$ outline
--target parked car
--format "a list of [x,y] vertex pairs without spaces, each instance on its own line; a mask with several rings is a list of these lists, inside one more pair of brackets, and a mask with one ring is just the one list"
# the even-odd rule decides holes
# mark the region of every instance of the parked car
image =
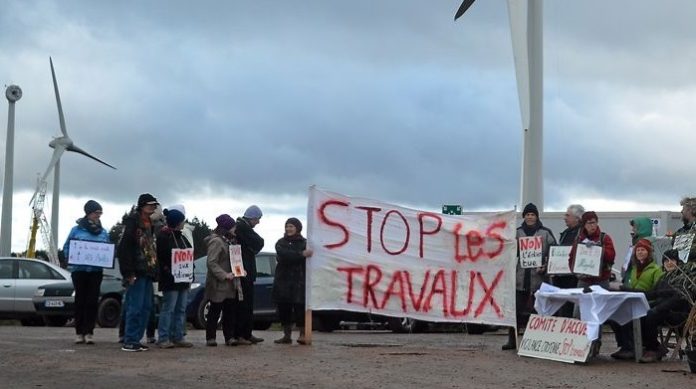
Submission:
[[[74,316],[74,285],[70,281],[43,285],[36,289],[33,299],[35,311],[50,325],[61,326]],[[114,269],[105,269],[101,285],[97,315],[97,324],[101,327],[113,328],[118,326],[120,322],[122,298],[125,291],[117,261]]]
[[52,282],[65,282],[71,280],[70,273],[56,265],[36,259],[13,257],[1,257],[0,262],[0,318],[11,319],[19,319],[23,325],[44,325],[44,320],[36,311],[32,300],[36,290],[40,286]]
[[[276,257],[275,253],[263,252],[256,255],[257,278],[255,282],[253,328],[259,330],[265,330],[269,328],[273,322],[278,321],[275,305],[272,300],[272,290],[276,264]],[[210,305],[209,301],[204,299],[205,285],[207,273],[207,256],[194,260],[194,282],[191,286],[187,308],[187,317],[196,329],[204,329]]]

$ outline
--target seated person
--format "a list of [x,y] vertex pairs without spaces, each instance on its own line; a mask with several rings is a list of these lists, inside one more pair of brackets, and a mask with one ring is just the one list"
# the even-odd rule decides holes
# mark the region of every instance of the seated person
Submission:
[[673,249],[665,252],[663,256],[663,266],[665,271],[664,275],[656,287],[650,292],[646,292],[646,297],[650,302],[651,307],[646,316],[641,319],[642,329],[642,339],[645,350],[640,362],[646,363],[655,362],[663,357],[667,351],[658,341],[658,334],[659,326],[666,325],[674,326],[684,322],[688,315],[690,309],[690,305],[686,299],[675,289],[670,284],[670,278],[675,274],[674,270],[678,267],[678,251]]
[[[625,291],[642,292],[646,293],[652,291],[656,286],[663,275],[661,268],[657,265],[653,259],[653,251],[651,242],[646,239],[639,239],[635,245],[631,260],[631,271],[626,275],[627,281],[625,284],[621,284],[620,290]],[[617,359],[632,359],[635,357],[634,348],[633,329],[631,321],[623,326],[613,321],[608,321],[615,334],[617,343],[620,348],[617,352],[611,354],[611,357]]]

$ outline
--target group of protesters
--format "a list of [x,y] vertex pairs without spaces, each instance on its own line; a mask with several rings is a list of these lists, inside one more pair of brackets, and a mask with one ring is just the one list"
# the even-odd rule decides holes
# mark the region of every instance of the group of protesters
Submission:
[[[154,284],[162,294],[156,339],[148,332],[148,338],[160,348],[188,348],[194,345],[186,340],[186,308],[192,280],[182,282],[173,276],[172,250],[193,249],[193,239],[190,230],[185,230],[186,215],[184,205],[173,205],[162,210],[158,201],[152,194],[144,193],[139,196],[137,203],[123,219],[123,230],[118,242],[111,242],[107,231],[101,224],[102,206],[95,200],[88,200],[84,206],[84,216],[79,218],[67,237],[63,250],[68,258],[71,240],[114,243],[125,288],[122,322],[124,326],[121,340],[123,351],[144,351],[150,348],[142,343],[148,322],[153,322]],[[217,346],[216,337],[218,323],[222,314],[222,329],[226,346],[254,345],[265,340],[252,334],[254,293],[254,284],[256,280],[256,256],[264,246],[264,239],[253,230],[264,214],[259,207],[253,204],[236,220],[228,214],[221,214],[216,219],[217,226],[205,240],[207,248],[207,271],[204,300],[211,302],[206,324],[206,346]],[[283,337],[274,342],[280,344],[292,344],[291,333],[294,324],[301,330],[297,343],[306,344],[303,334],[305,262],[312,254],[301,234],[303,224],[296,218],[289,218],[285,225],[285,235],[276,243],[277,263],[273,292],[283,330]],[[93,344],[96,318],[103,268],[98,266],[68,264],[75,290],[75,344]],[[241,252],[242,268],[233,273],[230,248],[237,244]]]
[[[544,281],[561,288],[582,288],[586,292],[590,286],[597,285],[605,289],[644,293],[650,307],[645,317],[641,318],[643,353],[639,361],[645,363],[656,362],[666,355],[667,349],[657,340],[660,326],[677,326],[685,321],[691,308],[687,295],[676,286],[676,269],[696,266],[696,239],[692,238],[696,231],[696,198],[685,197],[681,200],[683,226],[672,235],[673,248],[660,253],[659,258],[655,253],[652,220],[648,217],[637,217],[630,221],[632,242],[629,260],[623,265],[622,280],[610,283],[616,252],[611,236],[600,229],[598,214],[593,211],[586,211],[580,204],[573,204],[568,207],[564,216],[566,228],[556,241],[552,231],[541,223],[537,207],[531,203],[526,205],[522,213],[524,220],[515,233],[517,238],[539,236],[542,243],[542,266],[535,268],[522,268],[519,260],[517,264],[516,290],[517,328],[525,328],[531,314],[534,313],[534,294]],[[574,269],[578,245],[601,246],[601,263],[598,277],[581,274],[546,274],[550,248],[555,245],[571,246],[568,261],[569,269]],[[623,325],[609,320],[608,324],[614,331],[619,350],[611,354],[612,358],[629,360],[635,357],[633,332],[631,323]],[[571,303],[567,303],[556,312],[557,316],[579,318],[579,309]],[[503,350],[516,349],[515,329],[510,329],[508,342],[502,346]],[[689,247],[677,247],[678,236],[690,234],[690,239],[684,239]],[[601,330],[600,339],[593,344],[591,354],[596,356],[601,345]]]

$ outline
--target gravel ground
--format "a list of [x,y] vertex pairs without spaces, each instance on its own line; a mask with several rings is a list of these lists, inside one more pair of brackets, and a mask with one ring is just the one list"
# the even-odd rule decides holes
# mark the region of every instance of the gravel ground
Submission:
[[509,351],[499,350],[506,338],[504,331],[479,335],[469,335],[460,333],[398,334],[382,331],[339,331],[329,334],[315,332],[312,346],[276,345],[271,341],[281,334],[276,331],[258,331],[254,334],[267,340],[256,346],[204,347],[204,331],[190,330],[187,338],[196,345],[191,349],[152,349],[146,352],[128,353],[120,350],[115,329],[95,329],[96,345],[76,345],[72,343],[74,329],[68,328],[0,326],[0,388],[120,388],[195,388],[237,387],[270,388],[531,388],[696,388],[696,374],[689,373],[687,363],[679,360],[650,364],[613,361],[607,355],[615,350],[610,334],[605,334],[605,344],[599,357],[588,364],[578,365],[521,357]]

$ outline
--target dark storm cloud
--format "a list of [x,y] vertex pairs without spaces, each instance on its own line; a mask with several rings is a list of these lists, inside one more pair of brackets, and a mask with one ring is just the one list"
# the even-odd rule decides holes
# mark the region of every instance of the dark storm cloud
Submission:
[[[69,133],[78,145],[119,168],[115,172],[75,154],[63,157],[62,194],[80,195],[88,193],[113,201],[128,201],[145,189],[167,197],[205,187],[246,192],[302,194],[311,183],[343,193],[435,207],[444,202],[459,202],[471,208],[511,206],[518,201],[521,130],[505,1],[477,2],[458,23],[451,20],[459,2],[389,1],[372,2],[276,1],[106,2],[11,2],[0,16],[0,64],[2,79],[22,85],[26,96],[18,105],[16,185],[24,189],[33,188],[36,173],[44,170],[52,152],[46,145],[58,129],[47,56],[54,57]],[[629,2],[546,2],[546,175],[550,184],[585,185],[612,196],[629,198],[639,191],[668,196],[673,175],[650,163],[634,163],[636,151],[650,148],[639,121],[624,120],[626,111],[646,110],[628,89],[653,91],[661,87],[693,88],[694,78],[687,72],[694,57],[694,29],[685,17],[664,8],[695,7],[688,2],[666,1],[659,11]],[[547,187],[547,202],[558,201],[558,188]],[[655,185],[644,186],[636,178],[652,173]],[[615,27],[619,16],[631,19],[623,29]],[[679,154],[686,150],[679,144],[665,144]],[[696,184],[684,184],[683,193],[696,189]],[[675,137],[688,123],[665,136]],[[685,60],[673,58],[675,52],[684,53]]]

